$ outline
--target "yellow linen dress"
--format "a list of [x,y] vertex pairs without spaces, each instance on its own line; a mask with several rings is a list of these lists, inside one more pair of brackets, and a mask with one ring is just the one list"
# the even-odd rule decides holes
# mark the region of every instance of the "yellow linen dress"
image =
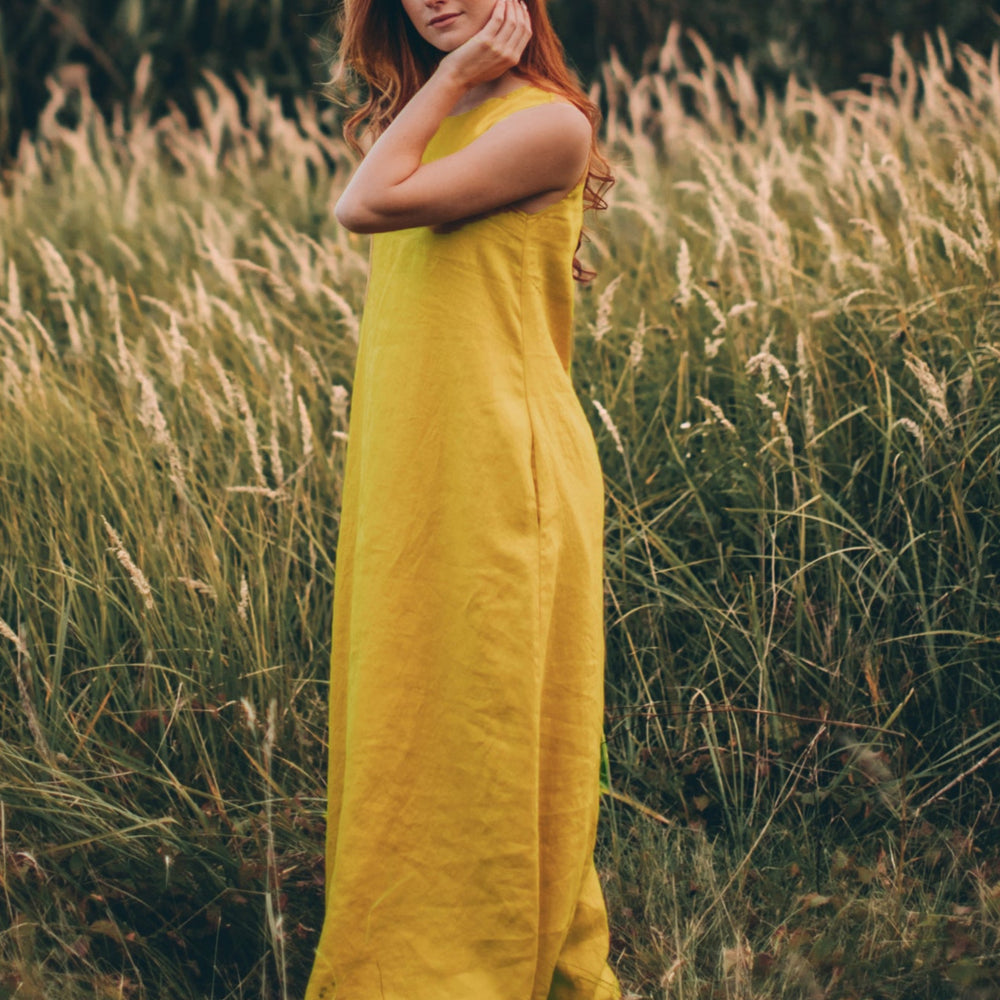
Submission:
[[[593,437],[569,378],[573,295],[571,264],[582,221],[582,184],[561,201],[534,215],[507,210],[445,232],[417,228],[375,236],[354,390],[336,574],[331,686],[326,916],[306,997],[310,1000],[606,1000],[620,995],[609,966],[607,916],[593,860],[599,793],[599,751],[603,716],[602,479]],[[556,98],[537,88],[525,87],[445,120],[426,151],[425,162],[459,150],[504,117]]]

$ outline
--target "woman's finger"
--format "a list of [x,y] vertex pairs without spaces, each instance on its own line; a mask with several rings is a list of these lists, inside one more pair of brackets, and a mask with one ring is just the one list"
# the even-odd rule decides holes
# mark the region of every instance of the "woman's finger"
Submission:
[[523,30],[527,31],[530,36],[531,30],[531,19],[527,4],[524,0],[518,0],[519,14],[519,21]]
[[499,41],[505,39],[514,20],[514,13],[513,8],[518,5],[518,0],[498,0],[494,10],[494,15],[490,22],[494,30],[494,36]]
[[503,27],[505,20],[506,11],[508,0],[496,0],[490,17],[487,22],[479,32],[479,36],[484,39],[497,36]]
[[521,0],[506,0],[507,5],[506,17],[498,37],[498,42],[506,46],[516,47],[520,42],[526,30],[530,30],[530,22],[528,17],[526,4]]
[[514,15],[512,19],[514,23],[514,30],[511,36],[511,44],[517,48],[518,57],[531,37],[532,31],[530,17],[526,3],[522,0],[514,0]]
[[511,4],[509,12],[509,19],[514,35],[523,25],[526,8],[522,0],[511,0]]

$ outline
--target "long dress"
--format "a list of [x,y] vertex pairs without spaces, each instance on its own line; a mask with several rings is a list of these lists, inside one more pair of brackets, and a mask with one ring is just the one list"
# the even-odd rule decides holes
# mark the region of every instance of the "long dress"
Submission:
[[[621,992],[608,966],[608,919],[593,859],[599,799],[599,760],[603,710],[602,477],[591,431],[569,378],[573,295],[571,264],[582,221],[582,184],[561,201],[533,215],[510,209],[441,233],[423,227],[375,236],[355,380],[336,572],[331,680],[326,916],[306,997],[310,1000],[609,1000]],[[555,98],[528,85],[444,121],[425,153],[425,162],[457,151],[505,117]]]

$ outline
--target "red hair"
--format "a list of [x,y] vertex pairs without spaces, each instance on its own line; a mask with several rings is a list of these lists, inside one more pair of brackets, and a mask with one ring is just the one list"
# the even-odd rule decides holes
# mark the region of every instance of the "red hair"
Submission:
[[[349,72],[357,73],[368,89],[363,104],[345,121],[344,138],[356,152],[362,152],[358,136],[363,127],[377,138],[434,72],[443,55],[417,33],[399,0],[344,0],[338,79],[341,84]],[[590,101],[566,63],[564,50],[551,24],[544,0],[526,0],[533,32],[516,70],[530,83],[565,98],[587,116],[593,129],[592,148],[584,190],[584,207],[596,211],[608,207],[603,195],[614,182],[609,163],[599,147],[598,133],[601,117],[598,107]],[[574,277],[583,282],[595,276],[574,258]]]

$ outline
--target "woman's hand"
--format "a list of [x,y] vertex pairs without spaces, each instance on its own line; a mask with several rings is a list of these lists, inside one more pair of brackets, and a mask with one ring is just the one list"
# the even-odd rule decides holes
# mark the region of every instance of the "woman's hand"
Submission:
[[532,33],[529,14],[524,0],[497,0],[490,18],[480,31],[442,59],[438,71],[451,75],[461,87],[468,88],[493,80],[518,65]]

